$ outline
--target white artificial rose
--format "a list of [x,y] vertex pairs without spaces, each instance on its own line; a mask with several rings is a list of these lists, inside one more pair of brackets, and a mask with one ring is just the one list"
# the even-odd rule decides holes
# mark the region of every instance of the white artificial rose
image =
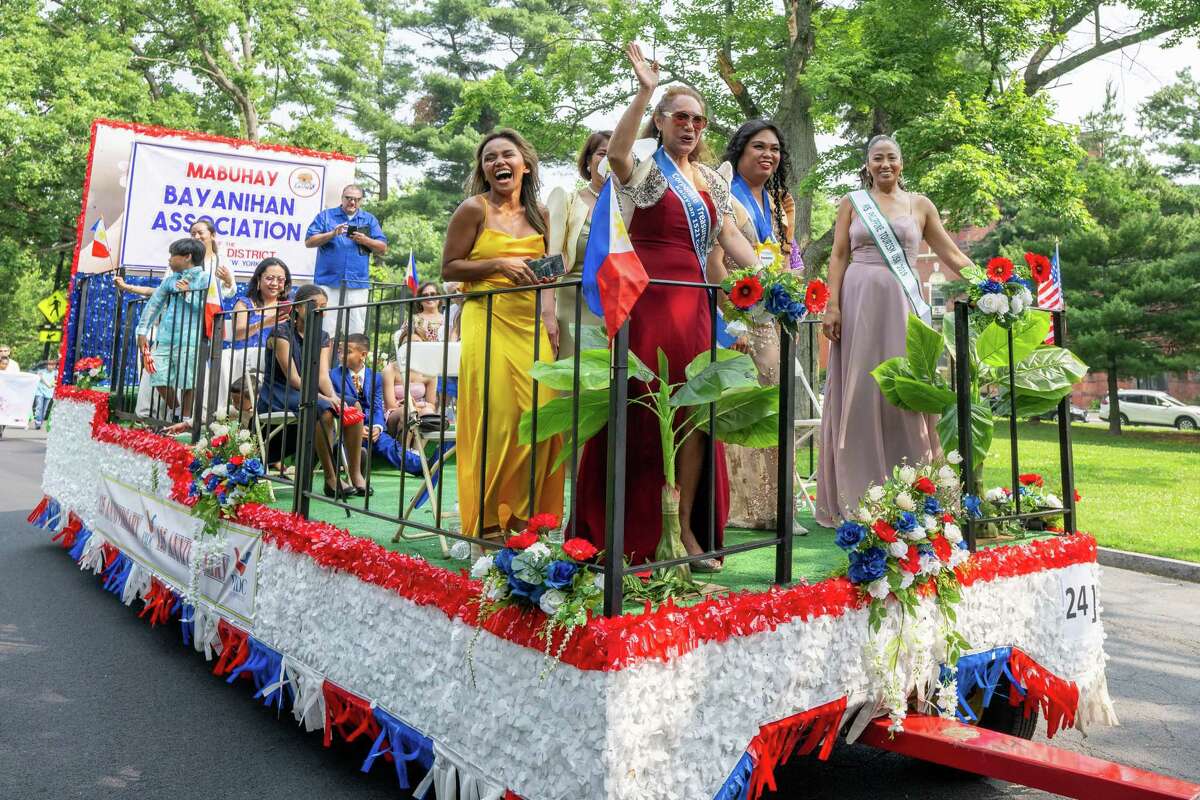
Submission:
[[218,409],[214,414],[214,419],[219,422],[222,422],[226,420],[228,415],[226,410],[222,409]]
[[200,452],[207,448],[208,442],[206,438],[201,438],[195,443],[194,449],[198,452]]
[[860,506],[857,510],[856,514],[859,521],[868,524],[873,522],[874,518],[871,512],[865,506]]
[[901,559],[907,556],[909,545],[902,541],[897,541],[889,544],[888,549],[889,555],[894,558]]
[[1019,293],[1010,298],[1010,309],[1013,316],[1018,316],[1023,312],[1027,305],[1023,297]]
[[539,601],[539,606],[542,611],[549,616],[553,616],[562,604],[566,601],[567,597],[565,593],[557,589],[550,589],[543,593]]
[[925,515],[923,522],[927,531],[936,531],[939,523],[937,519],[931,515]]
[[1050,508],[1059,509],[1063,509],[1063,504],[1062,500],[1052,493],[1046,493],[1044,496],[1045,505]]
[[951,450],[946,456],[947,461],[951,464],[956,465],[962,463],[963,460],[961,454],[956,450]]
[[539,562],[550,559],[552,554],[550,549],[544,542],[538,541],[528,547],[524,552],[525,559],[527,563],[534,562]]
[[900,587],[902,589],[907,589],[914,583],[914,574],[902,570],[901,576]]
[[248,456],[254,452],[254,448],[249,442],[244,442],[239,445],[238,452],[243,456]]
[[603,591],[604,587],[604,575],[600,573],[597,573],[594,578],[594,585],[596,589]]
[[921,525],[916,525],[913,529],[903,534],[903,536],[911,541],[918,541],[926,538],[927,534],[926,530]]
[[1028,288],[1022,285],[1019,291],[1019,294],[1025,306],[1030,307],[1034,305],[1033,295]]
[[886,578],[880,578],[868,584],[868,591],[871,596],[876,599],[885,599],[890,593],[890,586]]
[[969,560],[970,554],[968,550],[957,547],[956,546],[952,551],[949,563],[950,568],[954,568]]
[[957,485],[958,477],[957,471],[952,467],[948,465],[944,465],[939,469],[938,474],[939,482],[949,485]]
[[911,511],[915,510],[915,502],[912,496],[906,492],[900,492],[895,499],[896,506],[905,511]]
[[470,557],[471,552],[469,543],[461,540],[454,543],[451,547],[449,552],[451,557],[457,560],[464,560]]
[[985,294],[978,300],[977,305],[978,309],[983,313],[993,315],[1000,314],[1008,310],[1009,306],[1008,299],[1004,294],[995,293],[993,294]]
[[227,465],[223,463],[212,466],[212,473],[219,476],[223,476],[227,475]]
[[995,503],[1002,503],[1006,502],[1008,495],[1001,487],[996,487],[991,489],[985,494],[985,498],[990,502]]
[[923,575],[936,575],[942,569],[942,564],[935,554],[923,554],[920,558],[918,574]]
[[907,485],[912,485],[915,481],[917,477],[917,470],[911,466],[907,464],[899,468],[898,475],[900,480]]
[[226,435],[229,431],[228,426],[218,422],[215,422],[210,425],[210,432],[214,438]]
[[954,523],[946,523],[943,532],[946,539],[952,544],[957,544],[963,540],[963,536],[960,528]]
[[879,502],[885,497],[885,491],[882,486],[874,485],[868,489],[867,494],[868,499],[873,502]]
[[248,441],[251,437],[251,432],[247,429],[240,429],[237,434],[237,439],[240,441]]
[[494,560],[491,555],[484,555],[475,561],[470,570],[470,574],[472,578],[479,579],[483,578],[493,567]]

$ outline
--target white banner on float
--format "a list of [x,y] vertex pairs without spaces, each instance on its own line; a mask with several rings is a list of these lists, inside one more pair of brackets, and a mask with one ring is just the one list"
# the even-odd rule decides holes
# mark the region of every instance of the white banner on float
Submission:
[[189,235],[190,226],[199,218],[208,217],[214,222],[222,262],[239,272],[251,271],[264,257],[275,256],[291,265],[312,259],[312,251],[303,245],[307,227],[323,208],[326,165],[320,162],[214,152],[180,145],[141,141],[133,143],[122,235],[121,266],[138,269],[162,267],[170,242]]
[[22,428],[27,427],[39,378],[36,374],[0,372],[0,426]]
[[[181,506],[144,493],[106,475],[101,475],[97,522],[93,527],[129,557],[177,590],[185,589],[190,579],[189,560],[194,541],[203,523]],[[198,589],[200,597],[230,616],[248,625],[253,623],[258,558],[261,545],[259,532],[242,526],[223,523],[220,531],[226,540],[226,549],[219,563],[206,569],[201,577]]]

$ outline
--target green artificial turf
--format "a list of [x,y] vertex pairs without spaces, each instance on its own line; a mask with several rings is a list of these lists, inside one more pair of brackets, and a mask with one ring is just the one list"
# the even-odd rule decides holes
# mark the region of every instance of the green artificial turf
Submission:
[[[1101,545],[1131,551],[1200,562],[1200,433],[1145,427],[1125,428],[1121,436],[1109,435],[1106,424],[1078,423],[1071,425],[1076,487],[1082,498],[1078,506],[1078,529],[1092,533]],[[1050,423],[1023,423],[1018,426],[1020,472],[1039,472],[1056,491],[1061,479],[1057,424]],[[984,487],[1011,485],[1008,421],[1000,419],[985,467]]]

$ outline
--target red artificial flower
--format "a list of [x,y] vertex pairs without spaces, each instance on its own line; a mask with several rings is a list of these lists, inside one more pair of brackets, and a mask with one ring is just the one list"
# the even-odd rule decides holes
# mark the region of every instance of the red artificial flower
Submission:
[[989,260],[986,271],[988,278],[998,283],[1003,283],[1009,280],[1013,274],[1013,264],[1009,259],[1002,257],[996,257]]
[[526,549],[538,541],[538,535],[531,531],[526,531],[519,534],[509,537],[506,542],[506,547],[515,550],[522,550]]
[[1039,487],[1044,486],[1044,478],[1039,474],[1035,473],[1019,474],[1019,480],[1022,485],[1027,486],[1033,485]]
[[1082,499],[1080,494],[1077,490],[1073,490],[1074,494],[1074,498],[1075,502],[1079,502]]
[[815,279],[808,283],[805,294],[805,305],[808,311],[815,314],[823,312],[825,310],[829,297],[829,291],[825,282],[819,279]]
[[911,574],[915,574],[919,570],[920,564],[920,555],[917,548],[910,545],[907,555],[899,562],[901,569]]
[[1030,252],[1025,252],[1024,257],[1030,269],[1031,276],[1036,285],[1044,282],[1049,279],[1051,271],[1051,265],[1049,259],[1042,255]]
[[551,513],[540,513],[532,516],[528,522],[525,531],[537,534],[543,531],[555,529],[559,526],[559,518],[555,515]]
[[736,308],[745,310],[750,308],[762,298],[763,292],[763,287],[757,276],[751,275],[735,282],[730,293],[730,300]]
[[939,534],[931,539],[931,543],[935,553],[941,562],[948,562],[952,553],[952,545],[944,536]]
[[596,547],[588,540],[581,538],[573,538],[564,542],[562,546],[565,553],[570,557],[578,561],[585,561],[596,555],[598,551]]
[[874,531],[880,540],[889,543],[898,541],[898,536],[894,528],[885,521],[881,519],[876,521],[873,526]]
[[211,442],[212,447],[218,448],[224,445],[228,442],[228,435],[223,435],[213,438]]
[[229,463],[235,466],[240,466],[244,461],[244,457],[240,455],[236,455],[229,459]]
[[942,517],[942,521],[946,523],[952,523],[956,520],[953,515],[949,513],[945,513]]
[[926,495],[932,495],[936,493],[936,486],[929,478],[922,476],[913,484],[914,488]]

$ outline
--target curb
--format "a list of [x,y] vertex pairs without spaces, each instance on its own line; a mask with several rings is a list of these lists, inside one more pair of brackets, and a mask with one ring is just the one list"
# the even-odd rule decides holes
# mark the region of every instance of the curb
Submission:
[[1189,562],[1180,560],[1101,547],[1098,550],[1098,561],[1100,565],[1129,570],[1184,581],[1200,583],[1200,563]]

